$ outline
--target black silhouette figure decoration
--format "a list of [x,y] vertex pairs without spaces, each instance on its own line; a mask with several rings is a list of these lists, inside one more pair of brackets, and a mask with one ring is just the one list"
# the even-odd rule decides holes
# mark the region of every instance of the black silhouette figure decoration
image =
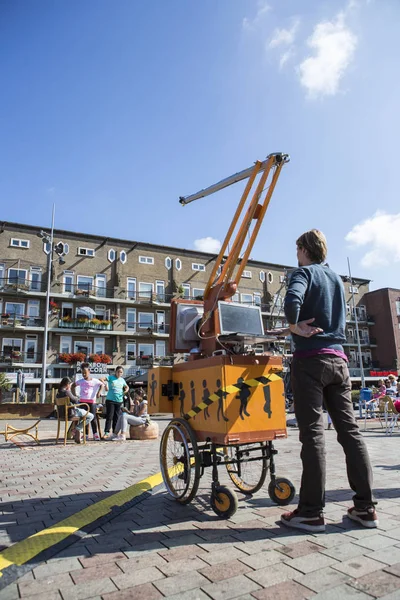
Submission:
[[240,400],[240,404],[239,415],[242,420],[244,420],[243,414],[248,417],[251,416],[247,411],[247,406],[249,399],[251,395],[251,389],[245,384],[244,379],[240,377],[235,385],[239,388],[239,394],[235,397]]
[[183,388],[183,384],[181,381],[179,384],[179,388],[180,392],[179,393],[180,409],[180,413],[181,417],[183,417],[185,413],[184,412],[184,401],[186,396],[185,392]]
[[229,421],[229,420],[224,413],[223,404],[223,399],[229,394],[221,389],[221,380],[217,378],[216,382],[217,390],[215,393],[219,398],[218,402],[217,419],[219,422],[220,418],[220,413],[225,422]]
[[[207,387],[207,383],[204,379],[202,384],[203,386],[203,394],[202,398],[203,402],[209,399],[210,393]],[[205,420],[210,417],[208,409],[208,405],[203,411]]]
[[155,394],[155,393],[157,386],[157,382],[155,379],[155,375],[153,372],[151,376],[151,382],[150,384],[151,392],[149,404],[154,406],[156,405]]
[[[192,410],[195,408],[196,404],[196,400],[195,396],[196,396],[195,390],[195,386],[194,381],[190,381],[190,386],[191,404],[191,408]],[[192,418],[195,419],[195,416]]]
[[263,390],[265,402],[263,409],[267,414],[269,419],[272,415],[271,402],[271,396],[270,387],[267,385],[263,385]]

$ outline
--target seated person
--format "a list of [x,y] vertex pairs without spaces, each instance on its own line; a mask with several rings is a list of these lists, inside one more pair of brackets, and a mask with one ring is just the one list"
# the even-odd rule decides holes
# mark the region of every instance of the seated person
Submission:
[[121,409],[121,413],[117,422],[114,435],[109,438],[113,441],[126,441],[126,434],[128,429],[128,425],[138,426],[143,425],[148,426],[150,422],[150,418],[147,413],[147,398],[145,394],[143,397],[135,396],[133,409],[130,413],[125,407]]
[[[82,439],[82,434],[83,422],[82,417],[86,416],[86,423],[89,424],[94,419],[94,415],[79,406],[68,411],[70,417],[79,417],[80,419],[76,425],[71,431],[72,434],[76,443],[81,443]],[[59,398],[69,397],[71,404],[78,404],[80,399],[72,394],[71,387],[72,380],[68,377],[64,377],[60,383],[58,392],[56,397]],[[65,408],[62,406],[58,406],[57,409],[61,418],[65,418]]]

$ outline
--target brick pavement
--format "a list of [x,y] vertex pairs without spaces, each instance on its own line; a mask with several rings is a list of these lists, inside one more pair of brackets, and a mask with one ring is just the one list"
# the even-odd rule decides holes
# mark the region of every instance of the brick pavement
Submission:
[[[164,492],[158,492],[84,537],[0,592],[0,600],[26,599],[89,599],[116,600],[133,599],[227,600],[234,598],[249,600],[301,598],[341,599],[400,598],[400,490],[398,449],[399,433],[386,438],[380,429],[365,433],[373,464],[381,524],[379,530],[365,530],[342,517],[352,500],[345,477],[344,457],[332,431],[327,432],[328,469],[326,517],[328,525],[326,534],[301,534],[281,527],[277,522],[283,509],[272,505],[264,490],[247,499],[239,493],[239,511],[228,521],[219,521],[209,507],[210,472],[202,479],[199,495],[193,503],[183,507],[170,500]],[[92,442],[85,447],[71,444],[67,448],[50,445],[37,449],[6,449],[2,444],[1,485],[0,544],[6,546],[48,526],[122,488],[132,484],[158,471],[158,442],[130,442],[125,445]],[[300,472],[298,432],[290,428],[288,440],[278,442],[277,473],[292,479],[298,489]],[[56,428],[54,422],[45,422],[46,429]],[[160,421],[161,429],[167,421]]]

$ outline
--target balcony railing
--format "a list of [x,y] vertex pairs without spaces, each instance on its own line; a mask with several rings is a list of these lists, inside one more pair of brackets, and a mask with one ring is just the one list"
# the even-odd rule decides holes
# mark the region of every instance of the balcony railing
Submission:
[[170,330],[170,324],[149,324],[137,322],[126,322],[126,331],[132,331],[132,333],[148,335],[157,334],[169,334]]
[[154,366],[169,366],[173,365],[174,356],[164,356],[142,355],[138,357],[129,352],[125,357],[127,363],[131,363],[135,361],[136,366],[146,367],[150,368]]
[[80,329],[103,330],[112,330],[112,325],[111,321],[107,320],[93,319],[83,319],[85,318],[72,319],[68,317],[58,319],[58,328],[75,329]]
[[135,303],[142,304],[169,304],[173,296],[172,294],[168,294],[164,292],[159,293],[155,293],[151,291],[143,291],[125,290],[125,299],[134,301]]
[[10,277],[8,278],[0,278],[0,289],[1,293],[12,293],[10,294],[29,292],[45,292],[45,283],[41,281],[32,281],[27,278],[16,278]]
[[0,356],[0,363],[12,364],[19,363],[42,363],[42,353],[32,351],[25,352],[15,351],[11,351],[7,352],[3,351],[3,352]]
[[2,328],[12,328],[35,327],[43,327],[44,323],[43,319],[38,317],[32,317],[25,315],[18,315],[3,313],[0,318],[0,323]]
[[[372,340],[372,338],[367,337],[363,336],[365,337],[360,337],[360,345],[369,345],[373,343]],[[357,336],[353,336],[355,337],[347,337],[346,343],[352,345],[356,345],[358,344],[358,340]]]
[[59,282],[52,282],[51,291],[54,294],[63,294],[71,296],[76,296],[85,298],[89,297],[100,298],[114,298],[114,289],[109,289],[103,286],[97,286],[91,283],[80,283],[76,284]]

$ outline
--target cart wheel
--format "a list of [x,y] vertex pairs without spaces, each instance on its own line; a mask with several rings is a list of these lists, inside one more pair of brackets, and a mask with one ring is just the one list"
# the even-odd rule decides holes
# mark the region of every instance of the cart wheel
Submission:
[[184,420],[178,419],[173,419],[168,425],[164,431],[161,439],[160,450],[160,465],[164,483],[169,494],[181,504],[188,504],[195,496],[198,489],[200,478],[200,462],[196,439],[190,427]]
[[[237,489],[246,494],[253,494],[260,490],[265,481],[268,470],[268,460],[263,452],[266,444],[260,443],[255,443],[242,446],[230,446],[224,447],[224,457],[227,462],[226,467],[230,479]],[[258,460],[249,460],[249,459],[258,457]]]
[[216,515],[222,518],[228,519],[235,513],[238,507],[238,500],[235,492],[226,486],[217,486],[213,492],[211,496],[211,506]]
[[269,483],[268,492],[271,500],[277,504],[282,506],[290,504],[294,497],[296,491],[294,486],[291,481],[285,478],[277,478]]

